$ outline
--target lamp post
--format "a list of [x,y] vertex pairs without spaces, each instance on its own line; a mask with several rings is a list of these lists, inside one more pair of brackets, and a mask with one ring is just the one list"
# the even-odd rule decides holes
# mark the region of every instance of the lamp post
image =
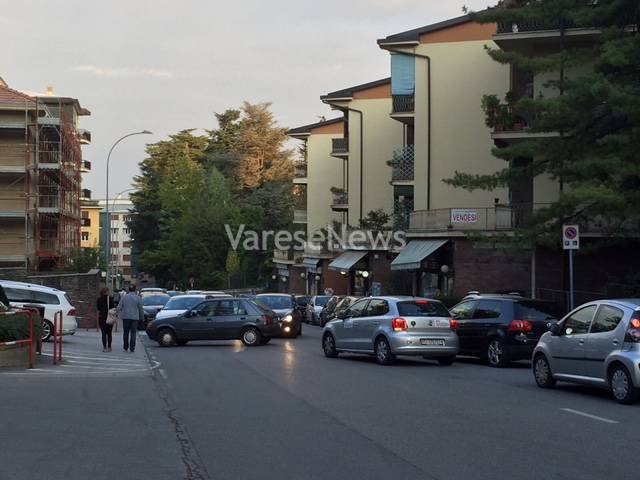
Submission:
[[113,144],[108,153],[106,165],[106,200],[105,205],[106,207],[107,239],[105,252],[106,256],[106,284],[108,288],[111,288],[110,266],[111,258],[110,252],[111,236],[111,220],[109,208],[109,167],[111,154],[117,145],[126,138],[136,135],[149,135],[153,133],[147,130],[142,130],[144,131],[130,133],[120,138]]

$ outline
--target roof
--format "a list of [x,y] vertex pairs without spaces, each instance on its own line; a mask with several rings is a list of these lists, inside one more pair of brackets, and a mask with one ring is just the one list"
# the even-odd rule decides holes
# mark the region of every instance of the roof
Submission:
[[19,287],[32,289],[39,290],[45,292],[55,293],[59,294],[64,292],[56,288],[43,285],[25,282],[14,281],[8,280],[0,280],[0,284],[10,287]]
[[26,94],[10,88],[0,83],[0,104],[9,105],[18,105],[23,106],[26,104],[30,106],[34,106],[35,102],[35,98]]
[[424,34],[433,32],[454,26],[469,22],[471,18],[469,14],[465,15],[410,30],[390,35],[385,38],[376,40],[379,46],[407,43],[419,43],[420,37]]
[[339,123],[344,121],[344,117],[341,116],[333,119],[322,121],[316,123],[298,127],[291,129],[287,131],[287,135],[291,135],[310,134],[312,129],[334,124]]
[[327,94],[320,97],[322,101],[328,100],[347,99],[351,99],[355,93],[388,84],[391,82],[391,77],[386,78],[382,79],[358,85],[336,91]]

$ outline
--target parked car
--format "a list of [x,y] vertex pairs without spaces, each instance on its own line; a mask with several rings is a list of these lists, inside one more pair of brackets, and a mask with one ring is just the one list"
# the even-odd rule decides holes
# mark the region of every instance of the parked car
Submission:
[[600,300],[582,305],[571,312],[555,324],[550,325],[550,331],[543,335],[534,351],[532,359],[532,367],[535,380],[539,387],[552,388],[558,380],[585,384],[609,389],[617,402],[625,404],[630,404],[640,400],[640,298],[627,300]]
[[278,322],[280,322],[282,330],[282,336],[287,337],[296,337],[302,335],[302,319],[299,310],[297,309],[294,296],[287,294],[276,294],[264,293],[255,296],[252,301],[274,312]]
[[306,319],[307,323],[314,324],[319,324],[320,313],[331,297],[327,295],[319,295],[315,296],[312,296],[307,305]]
[[265,345],[274,337],[280,335],[280,327],[270,311],[246,299],[226,298],[213,298],[202,301],[182,314],[153,320],[147,327],[147,333],[150,339],[156,341],[162,346],[184,345],[188,342],[194,340],[228,340],[239,339],[247,346]]
[[548,329],[547,325],[551,322],[556,322],[560,316],[558,306],[552,302],[532,299],[510,294],[472,294],[451,309],[451,314],[457,322],[457,331],[460,342],[460,354],[485,358],[492,367],[503,367],[516,360],[529,359],[539,339]]
[[139,324],[138,329],[141,330],[145,330],[149,322],[156,318],[159,311],[161,311],[171,298],[168,294],[161,294],[159,293],[154,295],[149,295],[142,298],[143,309],[144,313],[144,321]]
[[206,295],[197,294],[193,295],[181,295],[169,299],[162,309],[158,311],[155,318],[159,319],[176,316],[183,314],[197,305],[206,299]]
[[167,290],[163,288],[146,287],[139,290],[139,295],[143,298],[147,296],[150,296],[160,294],[166,294]]
[[54,317],[57,311],[62,311],[62,335],[71,335],[75,334],[77,328],[76,311],[67,294],[63,291],[57,289],[36,284],[0,280],[0,283],[12,307],[25,307],[31,305],[36,305],[44,307],[42,341],[48,341],[53,334],[54,324]]
[[184,292],[175,290],[166,291],[168,292],[166,293],[171,297],[179,296],[184,294]]
[[444,305],[438,301],[424,298],[406,297],[372,297],[357,300],[323,328],[322,345],[325,356],[332,358],[337,356],[342,352],[362,353],[374,355],[378,364],[391,365],[398,355],[420,356],[436,360],[442,365],[452,365],[459,350],[458,338],[455,331],[456,323]]

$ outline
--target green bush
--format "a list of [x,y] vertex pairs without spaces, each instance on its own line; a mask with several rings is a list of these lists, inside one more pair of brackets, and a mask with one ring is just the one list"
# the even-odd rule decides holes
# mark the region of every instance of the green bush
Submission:
[[[4,314],[0,314],[0,343],[28,339],[29,337],[29,319],[28,315],[21,313],[12,314],[10,311]],[[40,337],[42,329],[40,316],[34,313],[33,320],[34,325],[33,330],[34,339],[36,339]]]

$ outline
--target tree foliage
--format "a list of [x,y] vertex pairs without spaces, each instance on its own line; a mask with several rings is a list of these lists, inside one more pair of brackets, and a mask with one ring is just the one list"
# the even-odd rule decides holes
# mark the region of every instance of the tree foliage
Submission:
[[[531,182],[534,177],[546,176],[559,183],[561,189],[558,199],[532,216],[527,235],[539,240],[558,233],[560,223],[577,222],[612,232],[625,228],[638,228],[638,213],[640,206],[640,163],[637,146],[640,140],[640,45],[637,26],[640,18],[640,3],[636,0],[602,0],[595,2],[580,0],[501,1],[497,7],[472,15],[481,23],[505,23],[517,31],[520,25],[535,23],[542,29],[559,29],[560,35],[544,49],[535,49],[530,55],[519,51],[487,48],[489,55],[497,62],[547,78],[544,94],[511,99],[513,103],[509,110],[525,118],[529,132],[546,134],[494,149],[493,154],[506,162],[505,168],[491,175],[477,175],[461,172],[445,182],[469,190],[508,187],[519,181]],[[600,33],[581,43],[569,41],[567,32],[574,28],[597,29]],[[495,100],[484,97],[483,108],[494,108],[491,113],[505,114],[495,108]],[[487,124],[501,123],[488,115]],[[528,164],[516,161],[523,158],[532,159]]]

